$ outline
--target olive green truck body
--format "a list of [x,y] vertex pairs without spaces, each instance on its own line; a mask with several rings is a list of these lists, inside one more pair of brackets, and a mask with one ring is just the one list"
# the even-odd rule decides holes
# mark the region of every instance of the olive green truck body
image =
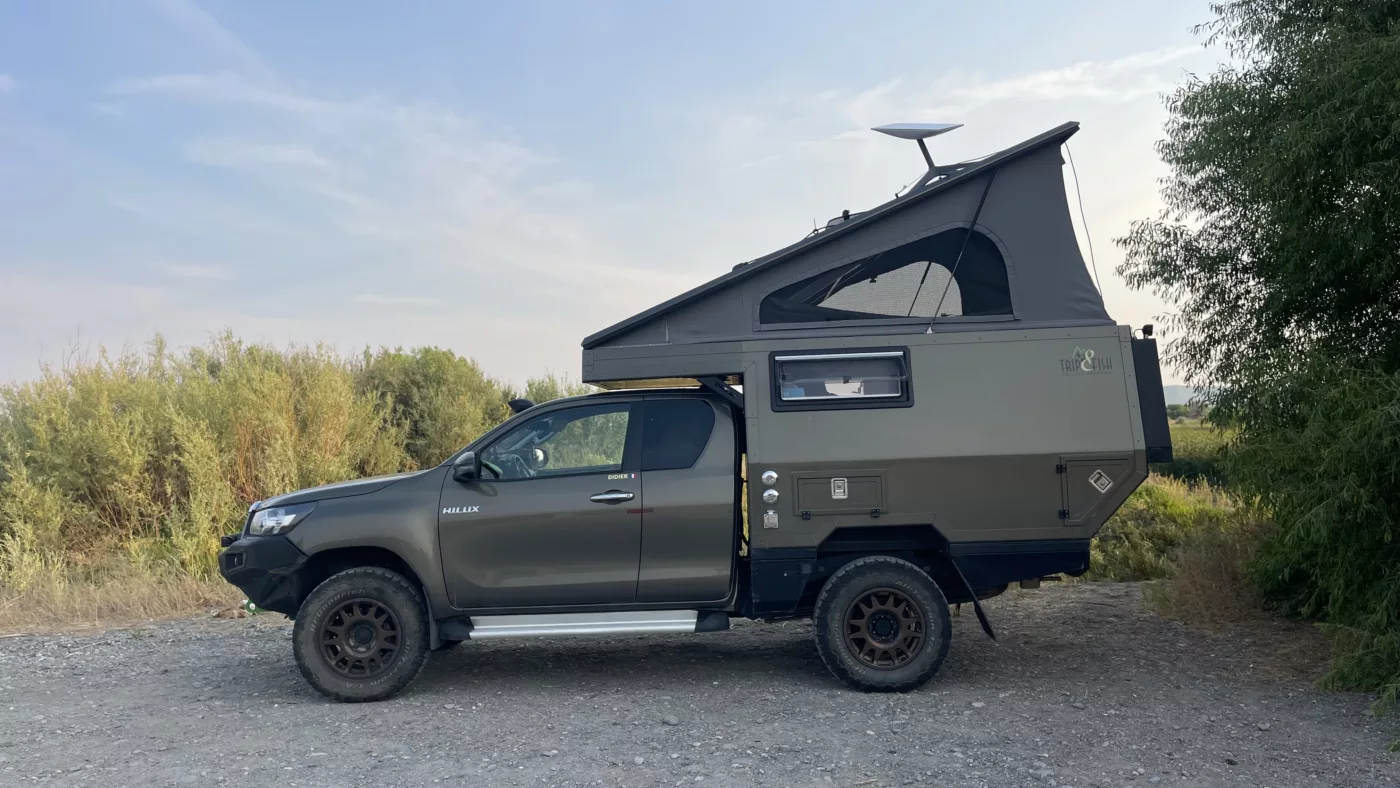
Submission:
[[[1068,124],[977,162],[932,169],[914,190],[870,211],[841,216],[819,232],[585,339],[582,378],[608,391],[534,406],[520,402],[519,413],[434,469],[296,492],[253,505],[244,533],[227,538],[220,569],[259,606],[302,619],[309,596],[346,570],[372,566],[392,572],[421,596],[426,644],[519,635],[694,631],[727,628],[729,616],[773,619],[823,614],[823,591],[860,559],[877,557],[917,576],[910,586],[891,574],[840,613],[850,631],[870,629],[839,653],[899,681],[857,680],[828,659],[837,674],[863,688],[908,689],[933,672],[910,673],[940,614],[916,605],[924,580],[948,603],[977,602],[1016,583],[1087,570],[1090,539],[1147,475],[1149,462],[1171,459],[1155,340],[1112,322],[1078,252],[1066,200],[1058,148],[1078,127]],[[316,646],[345,681],[379,674],[338,656],[360,651]],[[909,651],[862,651],[907,624]],[[321,638],[349,637],[345,614],[327,613]],[[899,613],[870,613],[868,628],[860,611],[877,603]]]

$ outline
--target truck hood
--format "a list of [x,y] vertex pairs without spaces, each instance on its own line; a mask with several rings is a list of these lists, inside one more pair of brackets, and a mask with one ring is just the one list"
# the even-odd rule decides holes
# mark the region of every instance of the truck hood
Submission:
[[324,485],[300,490],[269,498],[259,503],[256,508],[260,510],[270,507],[356,496],[377,492],[403,479],[418,475],[427,471],[381,476]]

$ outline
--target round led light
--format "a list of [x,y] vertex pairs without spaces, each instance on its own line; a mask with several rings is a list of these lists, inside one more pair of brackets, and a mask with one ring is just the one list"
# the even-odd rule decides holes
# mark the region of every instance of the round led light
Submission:
[[767,489],[762,494],[762,499],[765,504],[774,504],[779,498],[779,492],[773,489]]
[[777,473],[772,470],[767,470],[761,475],[761,479],[764,484],[771,487],[776,484],[778,477]]

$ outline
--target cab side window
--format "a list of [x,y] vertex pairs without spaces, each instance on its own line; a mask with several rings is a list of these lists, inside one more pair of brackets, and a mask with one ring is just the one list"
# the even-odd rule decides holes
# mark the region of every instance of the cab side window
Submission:
[[645,404],[645,418],[643,424],[642,471],[653,471],[689,468],[696,462],[708,443],[715,423],[714,410],[708,402],[697,399],[648,400]]
[[481,453],[486,478],[506,481],[576,474],[615,472],[622,468],[631,408],[626,402],[573,408],[540,415],[511,430]]

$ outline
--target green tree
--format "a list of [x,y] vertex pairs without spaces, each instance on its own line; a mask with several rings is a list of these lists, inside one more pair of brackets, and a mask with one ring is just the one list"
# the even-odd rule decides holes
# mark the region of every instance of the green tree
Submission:
[[1206,385],[1211,420],[1234,429],[1231,482],[1262,498],[1280,521],[1253,568],[1267,599],[1286,609],[1330,621],[1342,644],[1331,677],[1340,684],[1383,690],[1390,701],[1400,686],[1400,510],[1400,227],[1400,2],[1392,0],[1238,0],[1211,6],[1218,19],[1200,29],[1208,42],[1225,44],[1230,61],[1205,78],[1191,77],[1165,100],[1171,115],[1158,151],[1172,170],[1161,191],[1167,208],[1158,219],[1137,222],[1120,242],[1127,254],[1120,271],[1134,287],[1151,289],[1176,307],[1166,326],[1174,336],[1166,357],[1193,385]]
[[458,356],[450,350],[428,347],[407,351],[382,349],[376,353],[365,352],[359,378],[361,390],[386,399],[407,429],[406,449],[419,468],[436,465],[508,416],[509,392],[502,384],[486,375],[472,359]]
[[528,379],[524,397],[537,404],[566,397],[580,396],[598,390],[591,386],[572,381],[566,376],[559,376],[553,373],[547,373],[546,375]]

